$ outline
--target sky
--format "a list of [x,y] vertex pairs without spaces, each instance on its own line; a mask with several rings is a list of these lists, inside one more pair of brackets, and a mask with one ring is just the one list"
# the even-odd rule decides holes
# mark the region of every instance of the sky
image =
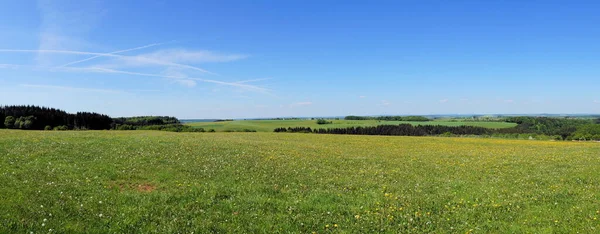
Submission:
[[181,118],[244,118],[306,116],[469,114],[477,114],[600,113],[600,1],[286,1],[158,1],[25,0],[3,2],[0,8],[0,105],[30,104],[58,108],[68,112],[91,111],[113,116],[166,115]]

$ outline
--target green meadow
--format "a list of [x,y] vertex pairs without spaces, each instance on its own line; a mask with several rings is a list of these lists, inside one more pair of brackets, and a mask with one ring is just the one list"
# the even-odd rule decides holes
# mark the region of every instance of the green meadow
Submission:
[[600,156],[600,144],[594,143],[431,137],[407,137],[258,133],[178,133],[154,131],[35,131],[0,130],[0,233],[233,233],[575,233],[596,233],[600,227]]
[[434,125],[457,126],[465,125],[492,128],[507,128],[516,126],[516,123],[498,122],[473,122],[451,121],[436,121],[422,122],[400,121],[357,120],[328,120],[334,122],[331,124],[318,125],[315,120],[236,120],[234,121],[210,122],[200,122],[186,123],[188,125],[199,128],[203,128],[206,130],[213,129],[216,131],[233,131],[254,130],[260,132],[272,132],[275,128],[284,127],[300,127],[323,128],[337,128],[356,127],[360,126],[364,127],[368,126],[387,125],[409,124],[416,125]]

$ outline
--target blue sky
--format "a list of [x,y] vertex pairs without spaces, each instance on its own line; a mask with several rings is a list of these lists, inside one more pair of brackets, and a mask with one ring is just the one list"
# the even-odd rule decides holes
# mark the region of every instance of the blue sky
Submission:
[[256,117],[409,114],[570,113],[600,113],[600,25],[600,1],[346,1],[158,1],[83,1],[41,0],[37,1],[6,1],[0,9],[0,105],[31,104],[60,108],[70,112],[91,111],[117,116],[150,115],[168,115],[183,118],[251,118]]

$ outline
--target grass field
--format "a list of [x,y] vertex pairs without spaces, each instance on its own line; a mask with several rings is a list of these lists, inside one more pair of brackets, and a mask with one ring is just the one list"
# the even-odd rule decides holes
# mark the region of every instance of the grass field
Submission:
[[176,233],[236,232],[253,233],[291,232],[296,233],[359,233],[376,232],[399,233],[423,232],[430,233],[476,233],[523,232],[528,233],[573,232],[594,233],[600,228],[600,156],[600,143],[521,141],[489,139],[254,133],[176,133],[153,131],[15,131],[1,130],[0,135],[0,233],[58,232],[97,233]]
[[366,120],[332,120],[333,124],[318,125],[315,120],[238,120],[234,121],[212,122],[201,122],[187,123],[187,125],[207,129],[214,129],[217,131],[240,131],[245,129],[254,130],[261,132],[273,132],[274,129],[280,127],[300,127],[323,128],[341,128],[357,126],[374,126],[386,124],[389,125],[396,125],[406,123],[416,125],[423,125],[427,124],[434,125],[459,126],[463,125],[476,126],[491,128],[507,128],[517,126],[513,123],[499,122],[463,122],[441,121],[420,122],[400,121],[388,121]]

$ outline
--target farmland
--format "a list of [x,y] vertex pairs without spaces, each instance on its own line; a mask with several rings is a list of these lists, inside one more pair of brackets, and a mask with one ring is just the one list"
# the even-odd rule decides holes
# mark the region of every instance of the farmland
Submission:
[[0,130],[0,208],[0,233],[51,232],[121,233],[148,232],[164,233],[183,232],[248,232],[256,233],[291,232],[299,233],[434,232],[488,233],[493,232],[597,232],[600,227],[600,184],[596,173],[600,170],[600,143],[590,143],[430,137],[401,137],[258,133],[177,133],[153,131],[34,131]]
[[186,124],[197,128],[212,129],[218,131],[242,131],[246,129],[251,130],[255,130],[259,132],[272,132],[275,128],[284,127],[300,127],[323,128],[333,128],[360,127],[383,125],[396,125],[400,124],[427,125],[463,126],[462,125],[483,127],[492,128],[507,128],[517,126],[513,123],[499,122],[477,122],[445,121],[412,122],[410,121],[389,121],[367,120],[331,120],[333,124],[327,124],[321,125],[317,124],[315,120],[238,120],[234,121],[210,122],[200,122],[188,123]]

